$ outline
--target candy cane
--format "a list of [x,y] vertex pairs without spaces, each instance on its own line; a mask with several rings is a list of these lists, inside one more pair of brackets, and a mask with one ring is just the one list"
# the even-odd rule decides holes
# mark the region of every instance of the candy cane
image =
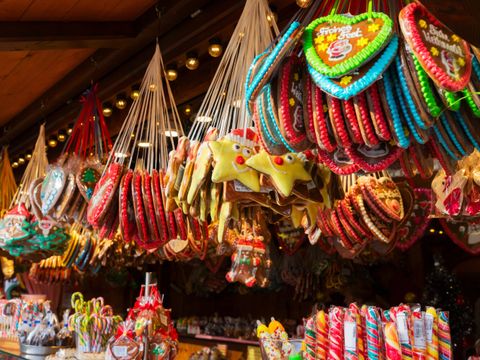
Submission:
[[339,307],[334,307],[330,309],[329,316],[329,332],[328,337],[329,341],[328,360],[338,360],[343,359],[343,337],[344,333],[343,328],[344,313],[344,309]]
[[316,348],[315,360],[327,360],[328,344],[328,324],[327,317],[326,313],[322,310],[317,312],[315,319],[316,337]]
[[377,311],[375,307],[369,306],[366,313],[366,320],[367,354],[367,358],[370,360],[378,360],[380,357],[379,353],[380,353],[379,325],[379,316]]
[[426,307],[426,327],[427,337],[426,335],[427,341],[427,360],[439,360],[439,353],[438,349],[439,345],[438,332],[438,318],[437,313],[434,307]]
[[451,340],[449,320],[449,313],[445,311],[439,311],[438,320],[438,329],[439,351],[439,360],[452,360]]

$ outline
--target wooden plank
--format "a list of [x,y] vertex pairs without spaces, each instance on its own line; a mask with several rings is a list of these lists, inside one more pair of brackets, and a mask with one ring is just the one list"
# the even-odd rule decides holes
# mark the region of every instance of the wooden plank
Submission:
[[20,19],[23,14],[28,8],[34,0],[2,0],[0,3],[0,19],[3,21],[16,21]]
[[0,51],[37,50],[54,49],[67,48],[65,49],[80,48],[109,48],[117,46],[125,46],[128,41],[133,41],[138,33],[134,22],[63,22],[54,21],[50,22],[0,22]]
[[25,57],[21,58],[8,74],[5,74],[0,80],[0,97],[3,99],[8,99],[8,106],[5,106],[0,109],[0,125],[2,125],[14,116],[30,103],[32,99],[36,99],[60,79],[63,78],[68,71],[86,59],[94,51],[91,49],[78,49],[80,50],[56,51],[47,51],[29,52]]

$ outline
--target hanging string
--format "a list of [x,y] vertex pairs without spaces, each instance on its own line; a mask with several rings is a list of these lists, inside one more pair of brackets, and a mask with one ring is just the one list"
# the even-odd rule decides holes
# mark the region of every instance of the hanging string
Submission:
[[279,32],[266,0],[247,0],[243,11],[227,46],[211,84],[196,116],[188,137],[193,140],[202,140],[205,133],[210,126],[216,127],[221,137],[235,128],[245,128],[251,126],[252,122],[246,110],[245,97],[245,81],[249,68],[255,57],[263,52],[273,41],[275,37]]

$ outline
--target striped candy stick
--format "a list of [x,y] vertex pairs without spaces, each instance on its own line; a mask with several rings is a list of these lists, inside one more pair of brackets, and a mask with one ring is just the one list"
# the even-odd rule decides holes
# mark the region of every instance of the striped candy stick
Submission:
[[306,348],[306,352],[305,359],[310,360],[315,360],[316,354],[316,344],[315,323],[313,317],[311,317],[306,320],[305,327],[305,331],[304,340]]
[[396,327],[394,322],[389,321],[385,323],[384,332],[385,340],[385,344],[386,360],[402,360],[402,353]]
[[361,331],[363,346],[363,354],[366,359],[367,357],[367,340],[366,321],[368,309],[369,308],[365,305],[361,305],[363,306],[360,309],[360,315]]
[[364,334],[365,330],[362,321],[362,317],[359,309],[356,303],[351,303],[348,310],[352,311],[355,316],[357,336],[357,351],[358,359],[360,360],[364,360],[365,358],[365,347]]
[[379,333],[380,318],[376,308],[372,306],[367,307],[366,319],[367,357],[370,360],[380,360],[380,331]]
[[329,316],[329,331],[328,335],[329,345],[328,355],[327,360],[339,360],[343,359],[343,345],[344,341],[343,337],[344,315],[344,309],[340,307],[335,306],[330,309]]
[[427,360],[439,360],[439,353],[438,348],[439,344],[438,333],[438,318],[437,313],[434,307],[426,307],[426,327],[427,337],[426,335],[427,341],[427,357],[426,355]]
[[316,337],[316,355],[315,360],[327,360],[328,344],[328,318],[326,313],[322,310],[317,312],[315,319]]
[[392,309],[391,315],[395,320],[395,321],[400,342],[402,351],[402,360],[412,360],[413,358],[412,347],[411,342],[409,320],[409,314],[408,307],[401,305]]
[[357,339],[358,334],[357,331],[357,322],[355,310],[349,308],[345,311],[344,322],[344,360],[359,360],[358,354]]
[[438,329],[439,351],[439,360],[452,360],[451,340],[449,320],[449,313],[446,311],[439,311],[438,316]]
[[412,341],[412,355],[414,360],[426,360],[426,342],[425,323],[424,314],[419,307],[412,310],[411,317],[411,322],[413,334]]

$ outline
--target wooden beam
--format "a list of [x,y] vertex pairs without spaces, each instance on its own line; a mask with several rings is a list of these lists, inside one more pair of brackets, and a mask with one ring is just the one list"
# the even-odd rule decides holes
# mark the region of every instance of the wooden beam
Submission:
[[112,48],[124,46],[126,42],[134,40],[138,33],[135,22],[0,22],[0,51],[37,50],[79,48]]
[[[123,58],[119,65],[107,67],[113,53],[118,54],[121,50],[114,51],[102,50],[97,51],[92,57],[97,64],[93,66],[91,60],[81,65],[57,84],[40,99],[32,104],[20,114],[7,124],[6,131],[1,131],[0,144],[10,144],[11,153],[15,153],[26,150],[34,141],[37,134],[28,131],[33,125],[42,121],[44,117],[41,113],[48,114],[46,129],[47,133],[54,131],[74,120],[78,113],[79,107],[76,97],[80,94],[80,90],[88,87],[92,79],[99,82],[99,97],[103,100],[113,97],[117,92],[141,79],[154,50],[152,41],[157,33],[162,34],[159,41],[166,62],[183,54],[186,49],[190,49],[197,45],[200,38],[205,39],[207,33],[215,33],[219,31],[238,17],[244,3],[240,0],[231,1],[217,0],[213,1],[185,0],[190,3],[188,12],[185,11],[185,6],[176,9],[176,16],[169,17],[170,11],[162,15],[160,25],[156,24],[150,25],[149,29],[140,33],[139,37],[147,37],[146,32],[150,32],[150,37],[143,49],[137,50],[127,59]],[[171,18],[184,19],[177,24],[164,31],[162,29]],[[192,9],[202,8],[202,12],[194,17],[190,16]],[[154,26],[160,27],[160,32],[152,31]],[[100,77],[96,73],[109,74]],[[45,107],[41,109],[42,99]],[[192,6],[193,2],[199,7]],[[203,52],[207,51],[206,46]]]
[[[114,69],[118,68],[120,64],[125,63],[135,55],[143,52],[143,59],[141,63],[145,63],[147,57],[152,55],[153,49],[150,43],[158,36],[169,32],[177,25],[189,19],[192,12],[208,3],[208,0],[179,0],[174,3],[164,0],[160,2],[166,5],[162,9],[160,20],[155,16],[155,9],[149,10],[141,19],[147,19],[143,24],[143,28],[132,44],[116,50],[101,49],[97,51],[87,60],[81,64],[61,80],[44,93],[40,98],[33,102],[7,124],[0,132],[0,144],[8,144],[25,132],[48,115],[47,131],[58,128],[59,121],[54,113],[64,106],[76,102],[76,97],[93,82],[97,82],[102,79]],[[134,67],[124,68],[124,77],[141,65],[137,62]],[[65,116],[60,118],[65,122]],[[110,81],[117,81],[115,78]]]

